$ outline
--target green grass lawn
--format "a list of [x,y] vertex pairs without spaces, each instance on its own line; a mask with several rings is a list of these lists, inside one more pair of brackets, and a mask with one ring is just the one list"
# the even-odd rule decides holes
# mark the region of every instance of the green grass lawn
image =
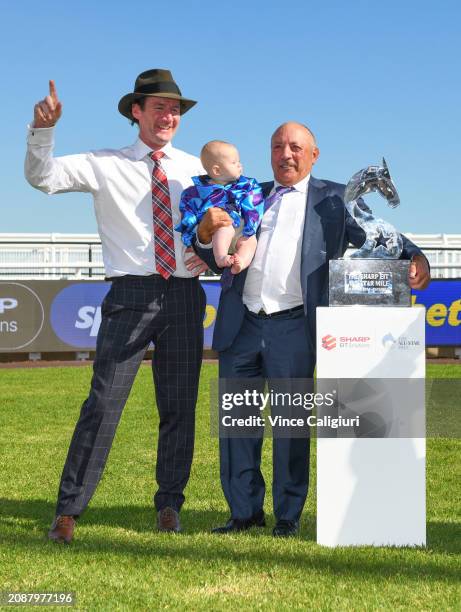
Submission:
[[[303,517],[300,537],[286,541],[271,537],[272,518],[265,530],[220,538],[209,533],[210,528],[227,520],[228,511],[220,489],[216,440],[209,435],[209,381],[217,375],[216,365],[207,364],[203,367],[197,418],[196,448],[193,469],[182,514],[183,534],[156,534],[153,505],[157,421],[150,367],[142,366],[123,415],[103,479],[86,513],[81,517],[72,546],[57,545],[45,540],[46,531],[53,517],[57,486],[73,428],[90,381],[91,367],[0,370],[0,430],[1,458],[0,500],[0,590],[36,592],[71,591],[76,593],[78,610],[228,609],[284,609],[359,610],[392,609],[460,610],[461,595],[460,582],[460,440],[444,438],[427,441],[427,512],[428,548],[320,548],[315,542],[315,450],[312,454],[310,491]],[[428,377],[461,379],[461,366],[428,366]],[[270,439],[264,443],[265,479],[271,483]],[[271,517],[271,498],[266,499],[266,511]]]

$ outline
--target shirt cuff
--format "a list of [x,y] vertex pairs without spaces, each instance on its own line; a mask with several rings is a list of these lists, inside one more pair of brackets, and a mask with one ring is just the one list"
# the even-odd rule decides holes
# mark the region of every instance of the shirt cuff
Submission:
[[199,240],[198,236],[198,232],[196,228],[196,246],[203,249],[211,249],[212,247],[212,242],[206,244],[202,244]]
[[34,128],[31,124],[27,126],[28,132],[27,143],[33,145],[44,146],[48,146],[53,145],[54,141],[54,126],[49,128]]

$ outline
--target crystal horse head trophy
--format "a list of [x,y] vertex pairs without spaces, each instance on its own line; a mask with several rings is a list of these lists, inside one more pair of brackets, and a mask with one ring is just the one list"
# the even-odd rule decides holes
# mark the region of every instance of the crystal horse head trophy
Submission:
[[360,248],[344,259],[330,259],[329,264],[329,304],[333,306],[365,305],[376,306],[411,306],[411,294],[408,282],[409,261],[400,259],[403,248],[402,237],[391,224],[380,218],[375,217],[361,197],[372,192],[377,192],[386,199],[389,207],[394,208],[399,205],[400,200],[384,158],[381,165],[370,165],[353,175],[346,187],[344,199],[346,208],[352,217],[364,232],[365,239]]
[[366,237],[364,244],[349,257],[354,258],[389,259],[398,259],[403,249],[401,236],[391,224],[380,218],[375,218],[371,210],[362,202],[358,202],[359,198],[371,192],[378,192],[386,199],[389,207],[394,208],[398,206],[400,201],[397,191],[389,172],[385,159],[383,157],[382,166],[372,165],[355,173],[347,184],[344,198],[347,209],[359,226],[364,230]]

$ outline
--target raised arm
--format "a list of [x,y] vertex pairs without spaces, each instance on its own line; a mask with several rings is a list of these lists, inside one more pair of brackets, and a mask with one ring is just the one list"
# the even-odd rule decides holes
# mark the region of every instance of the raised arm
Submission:
[[62,103],[59,101],[55,84],[53,80],[49,80],[49,94],[42,100],[36,103],[34,107],[34,122],[33,127],[38,128],[49,128],[54,126],[60,118],[62,113]]
[[33,125],[29,128],[25,166],[25,177],[32,186],[48,194],[77,191],[82,192],[94,192],[98,190],[98,185],[93,168],[90,162],[90,154],[71,155],[53,158],[54,134],[54,128],[62,113],[62,104],[59,99],[54,81],[49,80],[49,93],[46,97],[35,104]]

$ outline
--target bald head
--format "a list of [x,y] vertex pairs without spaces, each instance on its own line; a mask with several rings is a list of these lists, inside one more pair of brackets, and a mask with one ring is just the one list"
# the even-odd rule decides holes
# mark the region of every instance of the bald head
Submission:
[[278,127],[273,134],[271,140],[271,161],[275,179],[281,184],[287,186],[292,186],[298,183],[308,176],[319,155],[319,150],[316,144],[315,136],[307,126],[296,122],[286,122]]
[[202,149],[200,154],[201,162],[207,171],[209,166],[224,155],[229,154],[230,152],[235,150],[235,147],[229,143],[219,140],[212,140],[205,144]]
[[276,134],[281,130],[285,128],[299,128],[300,130],[304,130],[311,138],[315,146],[316,144],[316,139],[314,134],[310,129],[309,127],[304,124],[296,122],[285,122],[278,127],[273,134],[271,139],[273,139]]
[[200,156],[202,164],[207,172],[208,176],[216,182],[224,184],[235,180],[239,178],[242,172],[238,151],[234,145],[220,140],[214,140],[205,144],[201,151]]

